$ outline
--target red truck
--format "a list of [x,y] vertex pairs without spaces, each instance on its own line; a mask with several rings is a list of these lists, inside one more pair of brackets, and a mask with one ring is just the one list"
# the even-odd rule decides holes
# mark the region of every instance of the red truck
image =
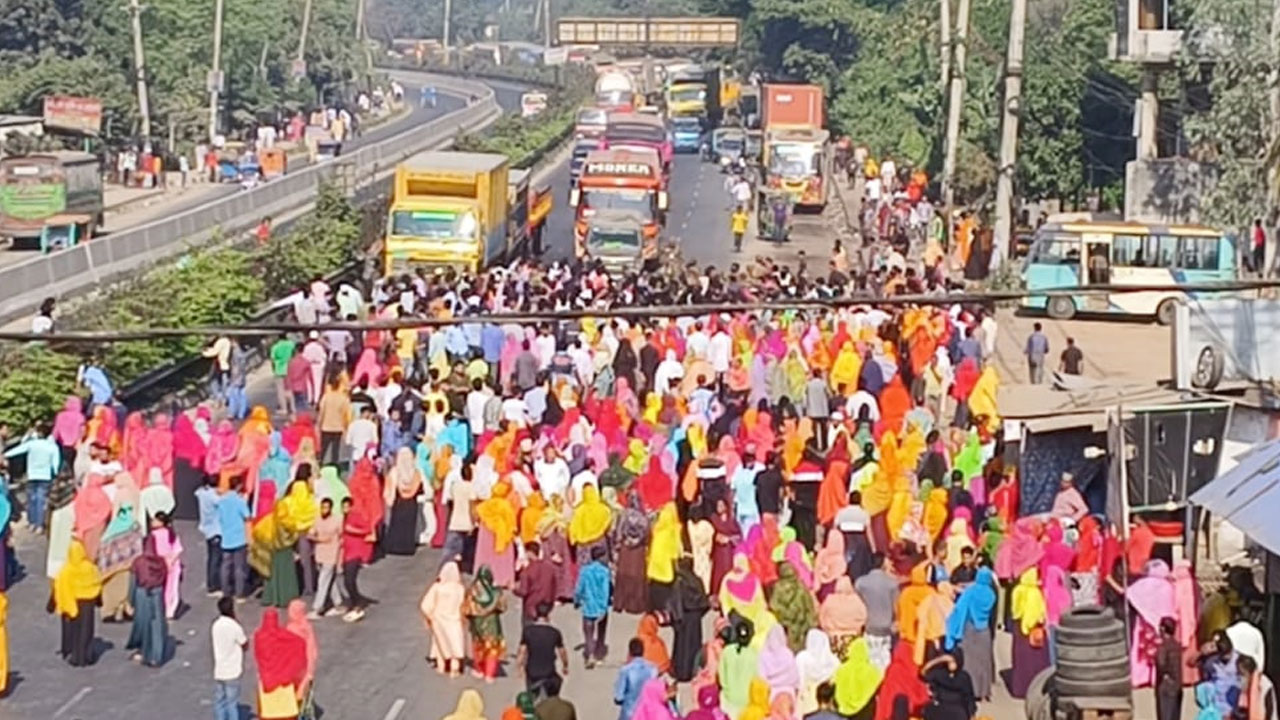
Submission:
[[[823,87],[814,85],[788,85],[766,84],[763,89],[764,98],[762,123],[763,133],[762,163],[765,173],[765,187],[784,191],[791,196],[796,205],[820,209],[826,205],[831,188],[832,168],[832,155],[828,132],[825,128],[825,101]],[[763,200],[757,207],[764,207]]]
[[822,129],[825,124],[825,101],[823,88],[817,85],[779,84],[765,84],[763,88],[764,94],[762,124],[762,129],[767,131],[773,129]]

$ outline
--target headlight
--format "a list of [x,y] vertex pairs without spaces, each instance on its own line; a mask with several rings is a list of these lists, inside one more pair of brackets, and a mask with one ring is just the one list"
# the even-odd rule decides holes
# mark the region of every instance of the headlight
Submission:
[[731,159],[727,156],[721,156],[719,159],[719,164],[723,166],[727,166],[731,163]]

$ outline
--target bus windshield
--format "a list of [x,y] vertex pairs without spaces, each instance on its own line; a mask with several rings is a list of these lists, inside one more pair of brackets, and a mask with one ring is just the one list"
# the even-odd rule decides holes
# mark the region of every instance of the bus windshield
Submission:
[[592,228],[588,241],[590,246],[602,249],[633,249],[640,246],[640,236],[635,230],[616,230]]
[[654,200],[650,191],[646,190],[622,189],[594,189],[583,192],[581,204],[584,209],[597,210],[614,210],[635,212],[640,214],[645,222],[651,221],[653,217],[653,206]]
[[655,125],[633,124],[615,124],[608,127],[605,134],[607,141],[635,141],[651,143],[662,143],[667,140],[666,135],[662,128]]
[[472,213],[459,213],[451,211],[403,211],[393,211],[390,235],[439,240],[475,241],[477,227],[476,219]]
[[819,163],[820,157],[818,150],[813,145],[793,144],[778,144],[773,147],[770,155],[769,172],[786,177],[808,176],[819,173],[820,169]]

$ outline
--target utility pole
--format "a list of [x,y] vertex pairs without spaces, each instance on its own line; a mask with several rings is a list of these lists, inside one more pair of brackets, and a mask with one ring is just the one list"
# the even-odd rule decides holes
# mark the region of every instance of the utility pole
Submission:
[[1013,229],[1013,210],[1014,198],[1013,185],[1016,167],[1022,80],[1027,0],[1013,0],[1010,19],[1009,44],[1007,50],[1001,141],[997,183],[993,250],[988,269],[994,270],[1000,267],[1008,256]]
[[544,43],[544,47],[551,47],[552,39],[551,0],[543,0]]
[[959,0],[958,13],[954,46],[954,61],[951,69],[945,151],[942,185],[944,210],[947,214],[949,226],[954,199],[954,182],[966,80],[965,69],[971,0]]
[[150,141],[151,129],[151,123],[145,65],[145,59],[142,35],[141,14],[142,8],[138,0],[131,0],[128,7],[131,17],[131,25],[133,38],[136,88],[137,92],[141,124],[140,131],[144,144]]
[[356,40],[365,58],[365,81],[371,85],[370,77],[372,70],[372,57],[368,42],[366,41],[365,22],[365,14],[366,0],[357,0],[356,13],[356,29],[355,27]]
[[[1280,168],[1270,168],[1268,175],[1268,197],[1263,225],[1270,230],[1268,241],[1264,247],[1264,265],[1265,271],[1260,274],[1264,277],[1270,277],[1273,265],[1277,262],[1276,253],[1276,233],[1277,211],[1280,200]],[[1280,137],[1280,72],[1273,67],[1269,93],[1269,104],[1271,116],[1271,142],[1275,143]],[[1273,0],[1273,6],[1270,33],[1270,51],[1273,58],[1280,49],[1280,0]]]
[[301,22],[299,43],[296,56],[296,60],[300,63],[305,61],[305,53],[312,10],[312,0],[305,0],[304,4],[302,22]]
[[442,45],[444,53],[444,62],[446,66],[450,64],[450,36],[451,0],[444,0],[444,10],[442,40]]
[[950,0],[940,0],[940,57],[941,61],[940,84],[941,92],[946,93],[950,76],[951,54],[952,50],[951,43],[951,25],[952,21]]
[[212,144],[218,133],[218,119],[219,99],[222,82],[221,63],[221,52],[223,25],[223,16],[224,4],[223,0],[215,0],[215,10],[212,66],[208,82],[208,89],[210,94],[209,115],[209,139]]

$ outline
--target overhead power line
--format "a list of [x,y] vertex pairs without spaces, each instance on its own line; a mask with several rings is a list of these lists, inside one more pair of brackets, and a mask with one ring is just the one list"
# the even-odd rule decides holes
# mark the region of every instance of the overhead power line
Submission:
[[483,315],[446,318],[413,317],[390,320],[304,324],[293,322],[269,322],[230,326],[167,327],[117,331],[72,331],[49,334],[0,331],[0,341],[54,343],[98,344],[198,336],[258,337],[290,332],[337,330],[355,331],[434,327],[470,324],[523,324],[590,319],[672,318],[725,313],[746,313],[825,310],[865,306],[940,306],[999,303],[1034,297],[1069,297],[1140,293],[1231,293],[1280,287],[1280,280],[1241,280],[1237,281],[1158,285],[1110,285],[1081,288],[1058,288],[1035,290],[988,291],[939,295],[901,295],[888,298],[854,297],[757,302],[717,303],[510,313],[491,313]]

